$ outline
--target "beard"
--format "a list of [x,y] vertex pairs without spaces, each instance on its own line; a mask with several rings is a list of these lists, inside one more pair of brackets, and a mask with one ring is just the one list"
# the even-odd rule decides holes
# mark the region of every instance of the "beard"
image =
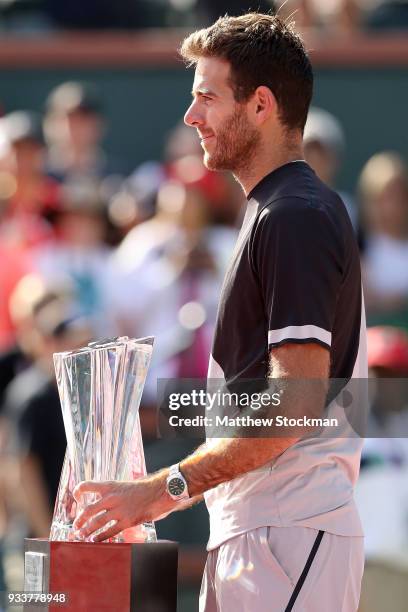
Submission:
[[260,142],[260,133],[250,123],[246,115],[245,109],[237,105],[233,113],[227,118],[217,131],[216,135],[216,142],[214,150],[210,152],[205,151],[204,158],[204,164],[210,170],[238,172],[242,168],[248,168],[253,157]]

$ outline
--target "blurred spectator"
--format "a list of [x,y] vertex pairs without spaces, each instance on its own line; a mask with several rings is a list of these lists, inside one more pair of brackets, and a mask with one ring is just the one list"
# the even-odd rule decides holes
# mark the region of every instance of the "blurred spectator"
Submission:
[[297,28],[303,29],[312,27],[324,31],[337,34],[352,34],[360,28],[362,17],[362,13],[361,0],[327,0],[325,3],[320,0],[289,0],[277,6],[277,11],[280,16],[287,20],[295,22]]
[[110,254],[110,250],[105,241],[107,233],[107,210],[101,192],[99,183],[85,178],[72,180],[63,185],[61,191],[61,206],[54,216],[56,239],[36,251],[33,258],[37,269],[49,283],[64,282],[72,287],[79,313],[88,317],[93,323],[95,336],[107,337],[114,334],[112,327],[110,314],[107,308],[107,296],[110,290],[106,273],[106,268]]
[[360,29],[362,16],[361,0],[333,0],[322,3],[317,0],[313,0],[316,12],[319,16],[319,19],[324,29],[339,34],[352,34]]
[[313,0],[288,0],[280,3],[277,7],[277,14],[286,21],[293,22],[296,24],[296,28],[302,30],[313,27],[317,27],[319,25],[318,20],[318,15]]
[[5,392],[10,382],[31,364],[36,354],[36,344],[34,330],[34,305],[41,300],[45,294],[46,288],[44,281],[37,274],[27,274],[18,282],[10,296],[8,307],[9,315],[15,331],[14,344],[0,353],[0,415],[3,407]]
[[87,177],[101,178],[117,172],[119,168],[106,154],[102,147],[102,141],[106,125],[100,99],[94,88],[89,84],[77,82],[66,82],[54,89],[49,95],[46,103],[45,132],[47,141],[49,146],[48,169],[51,175],[61,182],[71,179]]
[[16,448],[19,472],[19,487],[15,489],[18,493],[28,519],[31,535],[38,537],[47,537],[65,451],[66,442],[58,393],[55,380],[52,357],[53,353],[77,348],[90,340],[90,331],[85,320],[73,315],[74,307],[64,294],[54,291],[48,291],[34,304],[31,333],[35,339],[35,351],[33,364],[15,377],[6,390],[4,414],[9,432],[9,441],[16,433]]
[[[16,286],[11,296],[9,305],[10,313],[15,329],[15,344],[6,351],[0,354],[0,420],[2,414],[4,415],[6,400],[10,383],[19,375],[28,370],[33,363],[41,357],[42,344],[38,340],[38,305],[42,305],[48,296],[49,301],[60,299],[72,304],[70,290],[60,282],[53,287],[53,291],[49,288],[42,278],[36,274],[30,274],[23,277]],[[24,395],[29,387],[23,385],[18,392]],[[73,317],[75,313],[71,311],[69,315]],[[50,320],[51,326],[54,321]]]
[[408,176],[406,164],[399,155],[389,152],[384,152],[375,155],[368,161],[362,171],[359,182],[359,189],[363,216],[362,220],[365,233],[365,247],[363,255],[363,272],[368,320],[370,324],[391,324],[408,327]]
[[[67,293],[60,290],[51,292],[39,277],[31,275],[22,279],[11,296],[10,309],[17,333],[17,343],[12,349],[0,355],[0,584],[2,580],[2,536],[13,532],[23,501],[30,517],[32,534],[48,535],[44,522],[48,519],[60,469],[60,455],[65,449],[65,439],[57,393],[47,393],[46,382],[52,378],[52,351],[69,345],[61,344],[68,327],[73,330],[72,312],[64,307],[64,320],[61,319],[63,304],[67,303]],[[30,453],[21,457],[20,466],[16,462],[16,429],[17,423],[24,438],[24,450]],[[75,333],[70,334],[69,347],[85,337],[77,324]],[[22,485],[28,498],[23,496]],[[43,462],[48,455],[47,465]]]
[[28,257],[23,253],[15,249],[4,244],[0,238],[0,258],[1,262],[0,271],[0,289],[1,293],[0,308],[0,352],[6,350],[13,345],[15,338],[15,331],[9,308],[9,301],[12,294],[18,283],[31,269],[31,265]]
[[408,513],[408,393],[407,385],[408,367],[408,335],[405,331],[389,327],[376,327],[368,329],[368,359],[370,371],[371,410],[368,433],[363,449],[360,478],[356,490],[356,500],[364,527],[366,559],[360,608],[360,612],[382,612],[385,602],[392,602],[392,612],[405,612],[407,591],[405,570],[408,560],[408,525],[406,520]]
[[11,293],[21,277],[29,272],[32,267],[29,250],[51,239],[53,232],[48,216],[59,207],[59,186],[54,180],[46,176],[43,169],[45,153],[45,148],[40,119],[37,115],[27,111],[16,111],[0,119],[0,136],[2,140],[0,167],[0,251],[2,263],[0,271],[0,284],[2,295],[0,303],[0,350],[10,346],[14,339],[14,332],[8,309],[8,304]]
[[[368,329],[368,360],[371,376],[376,378],[375,393],[371,407],[371,423],[370,436],[374,435],[376,431],[381,433],[383,438],[379,443],[384,448],[383,457],[385,461],[397,465],[408,464],[408,438],[398,437],[404,434],[408,434],[408,391],[406,378],[408,374],[408,333],[404,330],[388,326],[376,326]],[[370,447],[370,439],[366,443]]]
[[[165,178],[165,170],[159,162],[151,161],[143,163],[124,181],[108,194],[108,210],[109,220],[116,230],[117,234],[122,240],[132,228],[153,216],[155,212],[156,198],[158,190]],[[116,244],[120,243],[119,239]]]
[[52,231],[50,225],[46,220],[47,215],[58,208],[59,202],[59,186],[55,181],[45,175],[44,171],[45,145],[43,137],[40,118],[36,115],[27,111],[18,111],[8,114],[0,120],[0,129],[3,133],[7,146],[3,167],[0,173],[0,239],[2,243],[17,249],[23,249],[28,248],[50,238]]
[[198,135],[194,130],[192,130],[182,122],[180,122],[170,131],[167,137],[164,149],[164,159],[166,164],[170,164],[181,158],[189,156],[193,156],[202,157],[202,149]]
[[[343,128],[337,118],[327,111],[316,107],[312,107],[309,112],[304,132],[304,151],[306,160],[314,170],[320,179],[332,188],[335,188],[336,180],[342,161],[345,151],[345,140]],[[355,204],[350,194],[340,191],[339,193],[348,211],[355,230],[357,227],[357,213]]]
[[236,226],[239,221],[239,215],[243,210],[244,200],[241,191],[237,188],[237,184],[231,176],[227,173],[221,174],[207,170],[203,163],[201,153],[199,156],[191,154],[173,160],[166,165],[166,172],[169,179],[180,182],[188,188],[194,189],[203,195],[206,200],[208,208],[208,217],[207,222],[212,226],[227,226],[231,227]]

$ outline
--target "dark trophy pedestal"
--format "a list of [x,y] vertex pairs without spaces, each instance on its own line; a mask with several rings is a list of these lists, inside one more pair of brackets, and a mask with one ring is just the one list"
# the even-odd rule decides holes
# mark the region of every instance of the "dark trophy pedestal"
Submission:
[[50,595],[65,594],[66,603],[55,601],[48,603],[25,603],[23,612],[177,612],[177,566],[178,554],[176,542],[160,541],[153,543],[101,543],[52,541],[45,539],[25,539],[25,579],[24,590],[30,593],[40,591]]

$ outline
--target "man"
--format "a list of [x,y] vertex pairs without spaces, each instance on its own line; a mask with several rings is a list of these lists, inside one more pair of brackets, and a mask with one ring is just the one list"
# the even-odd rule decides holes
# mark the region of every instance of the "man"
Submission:
[[[210,28],[196,32],[185,40],[180,53],[195,69],[192,103],[185,116],[185,122],[198,130],[207,168],[232,171],[248,197],[247,211],[222,291],[208,377],[223,377],[227,383],[243,378],[320,379],[366,376],[365,331],[358,252],[349,218],[339,197],[322,184],[302,158],[302,134],[312,93],[312,68],[300,38],[277,17],[253,13],[237,17],[222,17]],[[289,432],[287,437],[214,439],[173,468],[164,470],[133,483],[81,483],[76,490],[77,499],[89,491],[103,496],[77,516],[76,525],[82,535],[89,535],[112,519],[117,522],[97,539],[104,539],[130,525],[191,505],[204,494],[210,515],[209,553],[200,598],[200,610],[278,612],[295,609],[311,612],[353,612],[357,609],[363,564],[362,530],[351,494],[358,472],[361,444],[359,438],[299,439]],[[183,502],[173,501],[175,488]],[[318,402],[324,403],[323,391]]]
[[98,92],[91,84],[73,81],[69,81],[61,84],[51,91],[46,101],[46,112],[44,124],[48,147],[47,169],[49,174],[62,183],[86,179],[102,179],[114,173],[119,174],[123,173],[123,167],[103,151],[102,142],[107,125],[103,107]]
[[9,113],[1,120],[0,129],[4,134],[8,149],[8,168],[0,174],[0,192],[2,196],[1,211],[1,224],[0,241],[21,259],[21,253],[26,253],[33,248],[40,247],[54,235],[49,221],[51,216],[59,207],[60,199],[59,184],[45,174],[43,166],[46,152],[40,117],[35,113],[23,110]]

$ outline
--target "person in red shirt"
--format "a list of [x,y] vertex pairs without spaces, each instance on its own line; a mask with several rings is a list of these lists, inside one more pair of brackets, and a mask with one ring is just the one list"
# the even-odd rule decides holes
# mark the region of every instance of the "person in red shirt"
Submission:
[[44,164],[45,145],[43,137],[40,118],[33,113],[26,111],[17,111],[4,116],[1,124],[8,148],[4,169],[0,174],[0,240],[11,246],[23,249],[32,247],[52,236],[52,227],[48,219],[49,215],[59,207],[59,186],[57,182],[46,175],[43,168]]

